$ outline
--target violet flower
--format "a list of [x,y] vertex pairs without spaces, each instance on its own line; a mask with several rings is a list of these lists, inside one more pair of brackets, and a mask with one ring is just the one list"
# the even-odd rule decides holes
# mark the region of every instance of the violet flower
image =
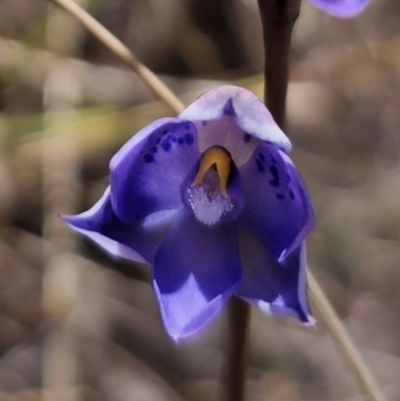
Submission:
[[306,324],[313,323],[307,298],[305,239],[314,226],[314,214],[304,182],[286,153],[291,147],[290,142],[274,121],[268,110],[254,94],[242,88],[231,86],[221,86],[206,93],[189,106],[178,118],[164,118],[154,121],[136,134],[119,150],[110,163],[111,183],[100,200],[89,210],[76,216],[63,216],[63,220],[74,230],[83,234],[113,255],[152,265],[153,286],[159,302],[164,323],[168,332],[175,340],[195,333],[216,315],[230,296],[236,294],[271,314],[294,317]]
[[370,0],[307,0],[316,7],[336,17],[343,18],[351,18],[356,16],[362,12],[367,6],[370,2]]

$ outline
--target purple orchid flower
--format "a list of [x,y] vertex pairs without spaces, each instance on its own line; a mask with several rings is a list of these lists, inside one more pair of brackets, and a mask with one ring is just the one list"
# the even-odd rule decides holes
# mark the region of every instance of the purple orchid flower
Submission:
[[336,17],[343,18],[351,18],[356,16],[362,12],[367,6],[371,0],[307,0],[316,7]]
[[304,240],[315,225],[314,213],[304,182],[286,153],[291,147],[290,142],[274,121],[270,113],[259,99],[247,90],[232,86],[221,86],[206,93],[189,106],[178,118],[164,118],[154,121],[136,134],[119,150],[110,163],[111,183],[100,200],[89,210],[76,216],[63,216],[63,220],[74,230],[89,238],[113,255],[152,265],[153,285],[160,304],[162,317],[167,331],[175,340],[195,333],[216,315],[232,294],[242,297],[266,312],[278,315],[295,317],[305,324],[313,324],[307,297],[306,261]]

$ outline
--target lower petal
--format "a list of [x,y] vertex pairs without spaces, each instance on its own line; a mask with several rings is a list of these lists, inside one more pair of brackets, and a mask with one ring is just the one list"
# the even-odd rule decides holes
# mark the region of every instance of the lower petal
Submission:
[[307,295],[306,260],[305,243],[291,254],[280,264],[268,254],[259,240],[255,237],[247,233],[241,233],[240,238],[240,244],[241,256],[243,263],[243,277],[235,293],[256,305],[263,311],[273,315],[289,317],[293,317],[299,320],[305,324],[313,324],[314,320],[311,316]]
[[164,323],[170,336],[176,341],[182,338],[196,333],[212,319],[221,309],[233,291],[230,289],[212,299],[211,301],[206,299],[193,275],[190,275],[186,282],[176,292],[170,293],[162,293],[155,280],[154,283],[154,289],[161,306],[161,312]]
[[240,255],[243,267],[243,275],[240,283],[235,291],[236,294],[242,297],[252,299],[259,299],[269,302],[273,302],[280,294],[280,282],[282,274],[281,267],[271,256],[265,249],[263,245],[258,238],[247,232],[240,230],[239,237],[239,243]]
[[158,247],[163,240],[177,211],[163,211],[152,214],[137,222],[129,224],[125,223],[118,218],[114,212],[111,203],[110,186],[101,198],[92,208],[85,212],[74,216],[61,216],[64,222],[72,229],[82,234],[113,256],[124,258],[139,262],[151,263]]
[[241,267],[238,249],[237,229],[234,223],[221,223],[211,227],[199,223],[190,211],[184,210],[178,213],[165,240],[160,247],[155,257],[154,268],[154,286],[160,303],[162,316],[168,332],[175,340],[195,333],[205,325],[219,310],[233,291],[241,276]]
[[[308,298],[307,273],[306,269],[307,267],[306,246],[304,242],[282,262],[283,272],[280,285],[280,297],[268,305],[272,314],[283,316],[290,316],[295,318],[307,325],[315,325],[315,320],[312,316]],[[259,303],[259,307],[266,312],[268,312],[268,306],[263,303]]]

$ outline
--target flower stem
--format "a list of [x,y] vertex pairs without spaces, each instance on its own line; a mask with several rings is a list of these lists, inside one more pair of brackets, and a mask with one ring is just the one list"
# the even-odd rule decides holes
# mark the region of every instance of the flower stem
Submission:
[[289,70],[289,52],[293,27],[300,13],[300,0],[258,0],[258,4],[262,21],[265,52],[265,64],[264,68],[265,82],[265,101],[267,106],[275,120],[280,127],[284,126],[286,98]]
[[242,401],[244,396],[246,371],[248,356],[247,336],[250,317],[250,305],[240,298],[236,297],[232,297],[229,302],[228,306],[229,320],[229,325],[228,329],[229,339],[227,357],[225,368],[226,401]]
[[[288,80],[288,58],[293,26],[299,14],[300,6],[300,0],[258,0],[263,27],[265,50],[265,101],[275,120],[281,127],[284,123],[285,109]],[[229,317],[231,340],[226,369],[227,379],[227,401],[243,401],[245,386],[245,373],[247,362],[247,330],[250,313],[250,306],[239,298],[233,297],[230,302]]]

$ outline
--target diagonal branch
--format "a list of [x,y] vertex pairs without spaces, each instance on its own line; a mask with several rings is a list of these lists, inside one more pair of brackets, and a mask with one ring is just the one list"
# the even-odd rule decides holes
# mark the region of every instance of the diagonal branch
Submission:
[[309,289],[312,301],[323,317],[325,323],[334,339],[336,340],[342,350],[345,357],[348,363],[353,369],[357,375],[361,386],[372,401],[385,401],[385,398],[380,389],[374,377],[371,373],[368,367],[363,360],[359,352],[352,341],[343,325],[340,321],[328,299],[312,274],[309,272],[308,276],[309,284]]
[[184,107],[183,103],[173,94],[169,88],[156,77],[154,73],[136,59],[127,47],[114,36],[103,26],[72,0],[48,0],[69,12],[84,25],[87,30],[101,43],[135,72],[143,81],[154,95],[161,100],[176,114],[178,114],[183,111]]

